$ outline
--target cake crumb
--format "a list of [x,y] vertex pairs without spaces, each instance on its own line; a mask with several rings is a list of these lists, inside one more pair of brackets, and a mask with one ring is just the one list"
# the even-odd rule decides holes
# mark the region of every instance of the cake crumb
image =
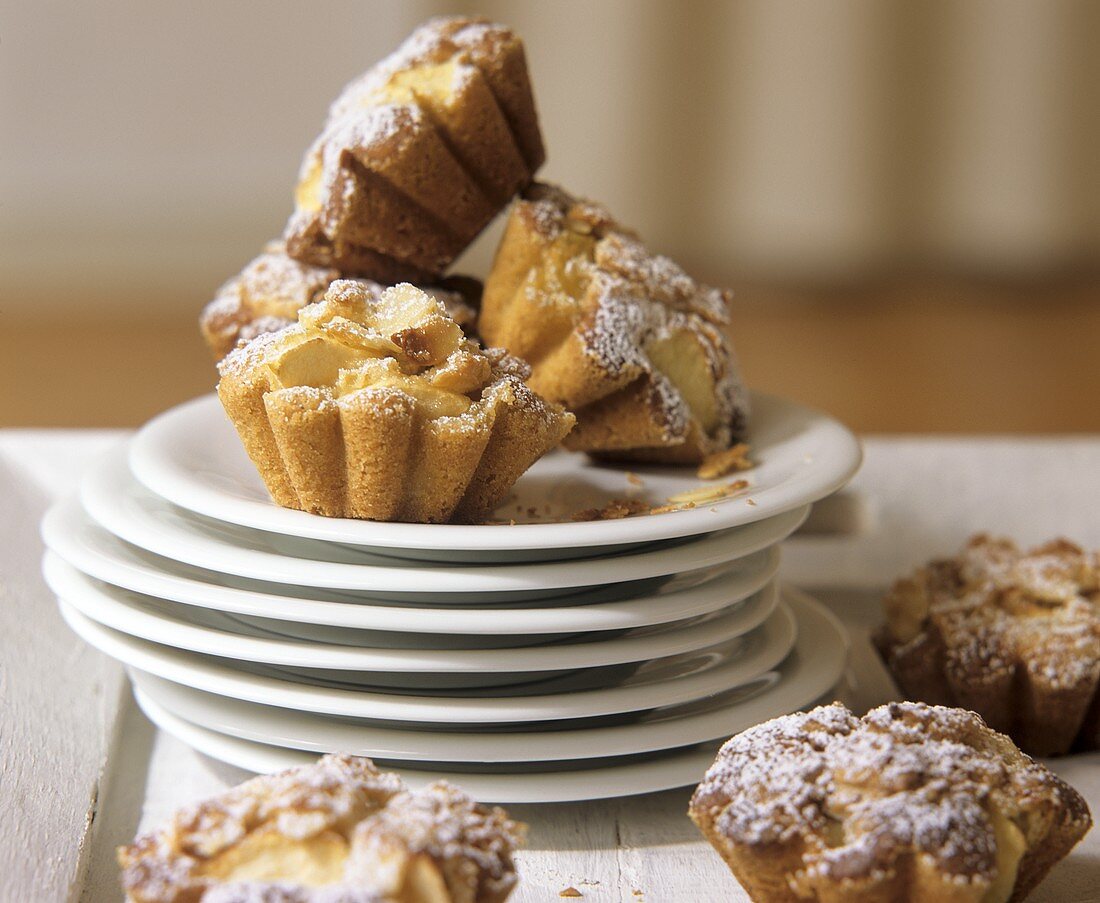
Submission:
[[584,896],[578,889],[572,886],[569,886],[560,892],[559,896],[563,898],[580,898]]
[[625,474],[627,482],[632,485],[641,487],[645,485],[644,480],[637,474],[629,471]]
[[756,502],[753,498],[750,498],[746,499],[746,504],[747,504],[754,507],[758,504]]
[[747,457],[750,447],[747,443],[739,443],[727,449],[708,456],[699,466],[697,472],[698,477],[702,479],[715,479],[725,476],[730,473],[751,469],[755,464]]
[[576,522],[620,519],[636,515],[651,513],[651,506],[647,503],[638,499],[613,499],[600,508],[594,508],[584,509],[573,514],[571,520]]

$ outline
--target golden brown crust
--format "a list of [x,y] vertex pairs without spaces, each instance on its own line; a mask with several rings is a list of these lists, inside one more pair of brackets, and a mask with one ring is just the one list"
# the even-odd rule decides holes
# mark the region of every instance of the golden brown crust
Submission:
[[484,352],[466,340],[440,304],[411,285],[400,285],[375,296],[356,281],[342,280],[331,284],[323,301],[300,310],[298,324],[258,338],[230,354],[220,365],[219,396],[276,504],[322,515],[417,522],[478,521],[488,516],[520,475],[567,433],[574,419],[560,407],[543,401],[523,383],[524,365],[500,352]]
[[512,853],[523,841],[526,826],[510,820],[504,810],[480,806],[459,789],[443,781],[410,793],[396,774],[380,772],[368,758],[328,754],[313,765],[253,779],[217,797],[179,811],[163,828],[142,836],[117,852],[127,899],[133,903],[423,903],[502,903],[514,887],[516,876]]
[[[336,269],[303,263],[290,257],[281,242],[272,242],[236,276],[222,286],[213,300],[205,306],[200,316],[200,329],[215,359],[220,360],[241,343],[292,324],[303,306],[318,301],[332,282],[342,277]],[[480,298],[481,286],[476,279],[457,276],[443,280],[438,286],[424,286],[424,291],[441,301],[451,317],[471,335],[476,318],[476,306]],[[371,280],[359,279],[361,283],[377,296],[386,287]]]
[[349,84],[331,107],[325,128],[303,161],[293,215],[285,231],[288,253],[301,260],[390,283],[404,279],[420,282],[435,280],[520,187],[528,183],[545,158],[521,40],[509,29],[480,18],[444,17],[429,21],[414,32],[395,53]]
[[896,584],[883,601],[888,623],[875,634],[876,645],[903,692],[910,697],[937,704],[960,705],[978,712],[991,726],[1008,734],[1028,753],[1039,756],[1064,754],[1072,748],[1097,748],[1095,725],[1100,681],[1100,559],[1063,539],[1024,553],[1008,540],[980,536],[972,538],[957,557],[932,562]]
[[600,205],[574,198],[557,187],[535,183],[513,207],[483,295],[478,327],[485,340],[529,361],[532,366],[531,388],[576,412],[578,425],[565,442],[567,447],[618,460],[696,463],[708,454],[728,447],[746,426],[747,394],[740,382],[729,336],[729,294],[698,284],[668,259],[651,253]]
[[1075,790],[1018,750],[1008,738],[989,729],[974,713],[913,703],[894,703],[876,708],[861,719],[836,702],[805,713],[776,718],[727,741],[692,798],[689,814],[755,901],[762,903],[795,903],[800,900],[907,903],[930,900],[987,903],[1021,900],[1092,826],[1087,804]]

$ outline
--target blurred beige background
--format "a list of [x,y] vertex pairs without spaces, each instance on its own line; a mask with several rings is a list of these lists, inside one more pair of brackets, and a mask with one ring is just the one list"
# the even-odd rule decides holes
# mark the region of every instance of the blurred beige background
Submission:
[[[151,3],[129,0],[30,4],[0,0],[0,372],[7,388],[0,402],[0,425],[133,425],[165,406],[209,389],[216,378],[194,325],[198,311],[217,287],[283,227],[299,160],[339,87],[390,50],[421,20],[439,11],[476,11],[512,24],[524,36],[550,159],[541,176],[604,201],[660,249],[701,277],[737,290],[738,346],[750,383],[831,409],[863,430],[1100,431],[1100,53],[1100,4],[1080,0],[981,0],[913,3],[902,0],[678,0],[469,2]],[[497,230],[490,228],[458,268],[484,274]]]

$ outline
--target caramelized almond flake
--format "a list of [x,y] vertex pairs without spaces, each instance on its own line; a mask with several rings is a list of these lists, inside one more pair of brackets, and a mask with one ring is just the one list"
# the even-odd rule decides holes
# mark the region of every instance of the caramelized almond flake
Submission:
[[733,472],[751,469],[755,464],[747,457],[750,449],[748,443],[740,443],[727,449],[708,456],[699,466],[697,474],[700,479],[716,479]]
[[668,502],[672,504],[703,503],[727,498],[748,487],[748,480],[738,480],[721,486],[702,487],[693,490],[689,490],[669,497]]
[[[663,514],[681,510],[685,510],[688,506],[684,505],[669,504],[652,508],[649,513],[652,514]],[[690,507],[694,507],[693,503]]]

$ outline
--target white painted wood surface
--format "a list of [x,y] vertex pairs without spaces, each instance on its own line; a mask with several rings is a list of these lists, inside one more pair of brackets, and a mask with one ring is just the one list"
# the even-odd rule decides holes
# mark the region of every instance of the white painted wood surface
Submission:
[[[66,900],[84,872],[90,851],[89,828],[102,802],[102,779],[123,694],[124,680],[119,668],[70,634],[39,576],[40,543],[35,525],[49,503],[53,486],[34,478],[16,461],[0,460],[0,750],[0,899],[36,901]],[[72,438],[84,456],[93,451],[97,440]],[[59,466],[56,486],[69,485]]]
[[[0,432],[0,694],[0,901],[82,900],[96,903],[121,900],[112,849],[183,804],[224,789],[247,775],[200,757],[170,737],[157,733],[134,708],[115,666],[68,634],[39,575],[37,520],[49,499],[72,489],[83,465],[119,438],[116,433]],[[783,573],[830,604],[853,630],[853,656],[847,696],[851,704],[866,707],[888,698],[892,690],[866,640],[867,628],[878,620],[878,594],[892,578],[926,557],[952,549],[970,532],[992,528],[1031,543],[1060,533],[1092,546],[1100,546],[1100,438],[1078,439],[875,439],[867,441],[867,461],[853,488],[870,504],[871,527],[860,537],[803,536],[787,543]],[[531,825],[530,847],[521,856],[522,884],[513,899],[520,903],[555,900],[571,886],[589,903],[673,903],[745,900],[744,894],[684,815],[689,789],[615,801],[510,809]],[[1094,832],[1031,898],[1042,903],[1100,901],[1100,833]],[[1100,810],[1100,754],[1056,760],[1052,766],[1084,793],[1095,811]]]

